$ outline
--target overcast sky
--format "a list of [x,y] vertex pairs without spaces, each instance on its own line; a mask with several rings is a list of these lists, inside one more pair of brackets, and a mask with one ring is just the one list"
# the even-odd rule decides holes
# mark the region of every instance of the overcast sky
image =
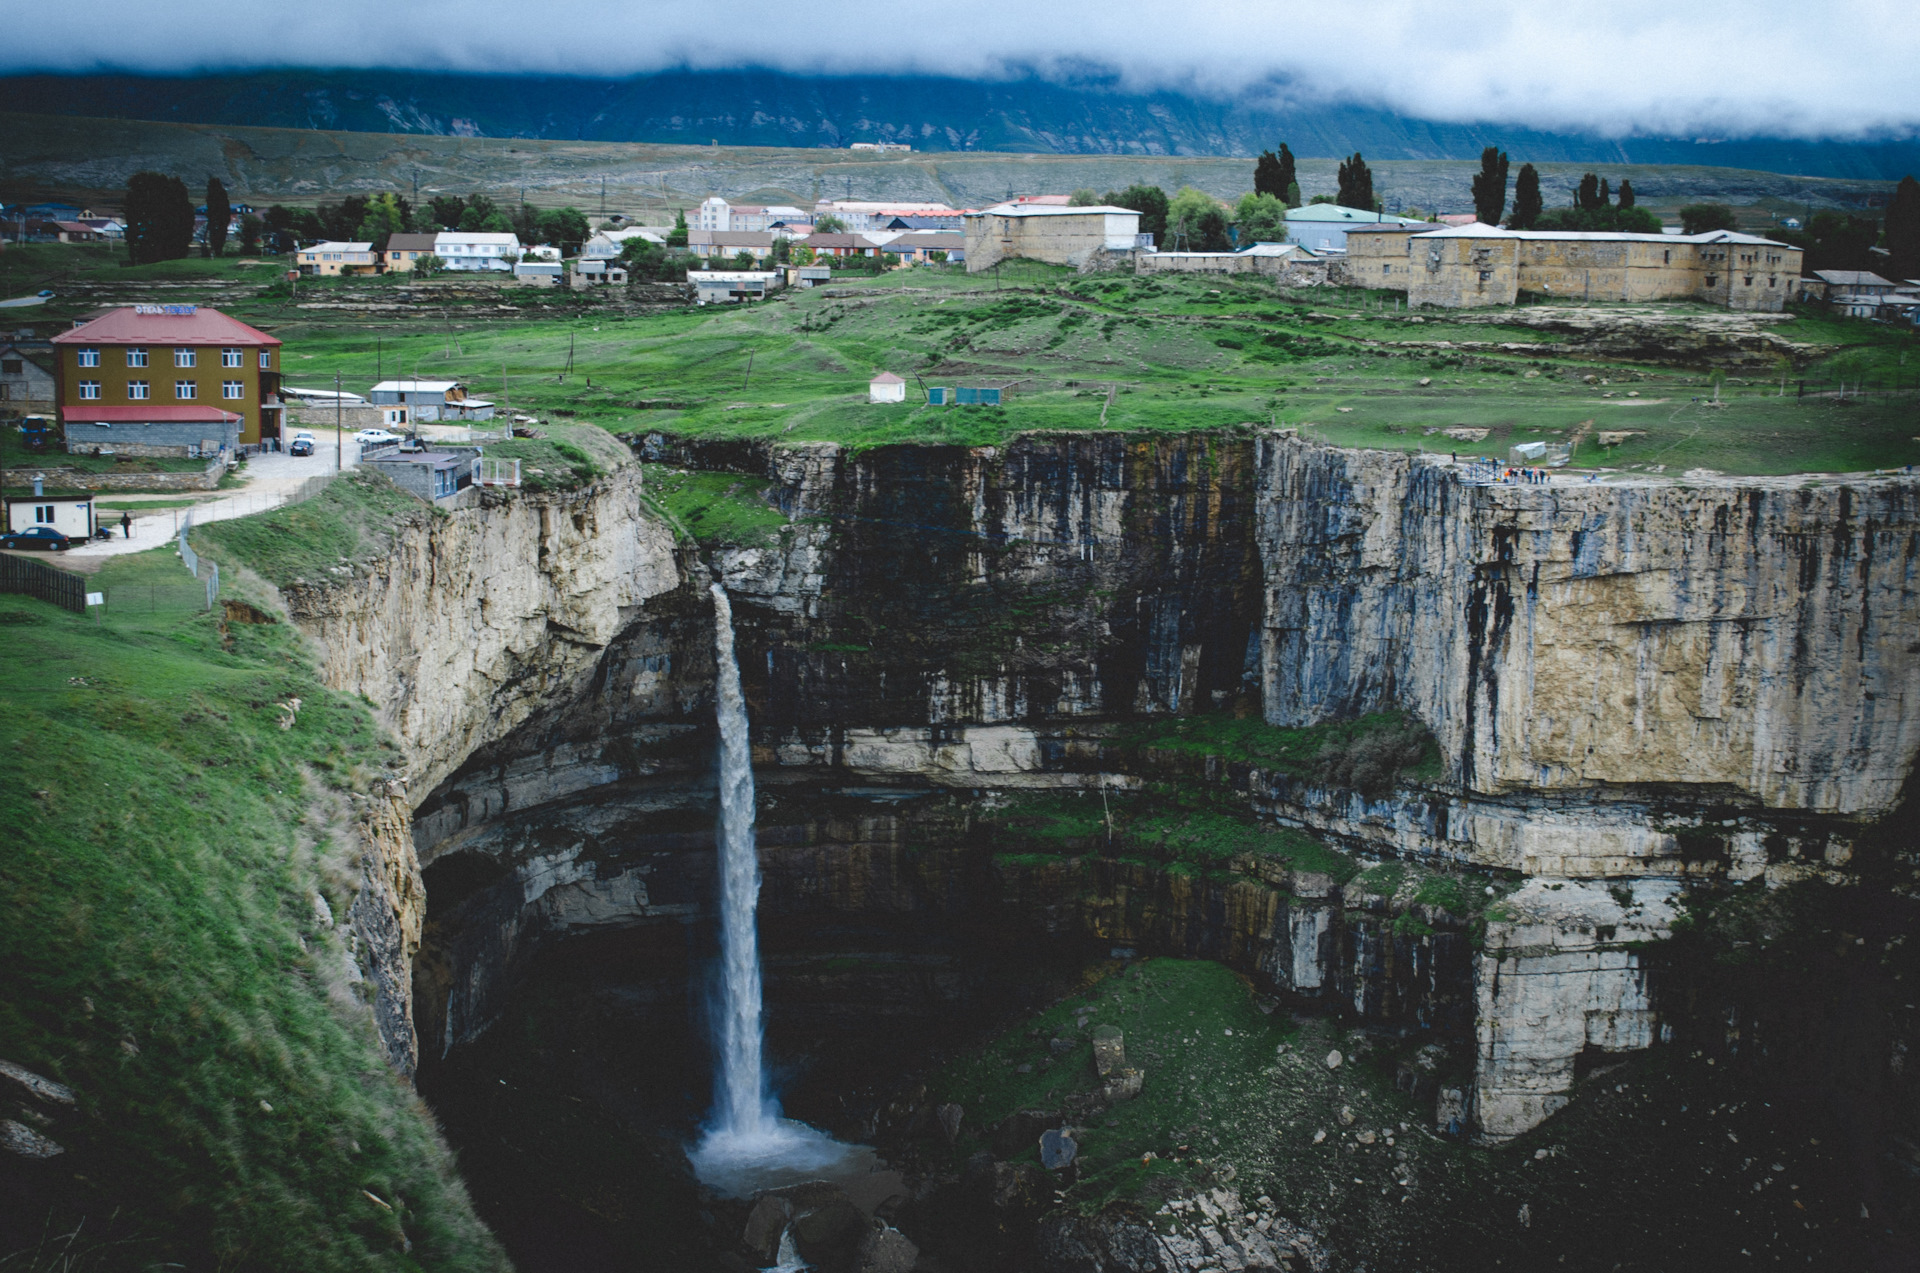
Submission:
[[0,48],[2,70],[129,70],[170,73],[294,64],[625,76],[673,66],[720,68],[756,65],[798,71],[1001,75],[1025,66],[1053,75],[1090,65],[1118,71],[1131,88],[1162,85],[1223,95],[1284,81],[1288,93],[1355,100],[1429,118],[1510,122],[1547,127],[1719,136],[1749,133],[1801,136],[1913,131],[1920,122],[1920,12],[1913,0],[1351,0],[1294,7],[1254,0],[1104,0],[783,0],[676,0],[672,4],[566,0],[349,0],[252,8],[225,0],[91,0],[85,4],[22,3],[11,7]]

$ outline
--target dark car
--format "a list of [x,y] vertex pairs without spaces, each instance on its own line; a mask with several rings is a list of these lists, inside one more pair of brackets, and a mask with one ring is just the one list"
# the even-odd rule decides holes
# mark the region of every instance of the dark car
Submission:
[[294,438],[289,447],[289,454],[293,456],[309,456],[314,454],[315,448],[314,440],[309,436],[301,435]]
[[0,548],[19,550],[34,550],[63,551],[71,547],[73,541],[66,535],[48,526],[35,526],[16,532],[0,536]]

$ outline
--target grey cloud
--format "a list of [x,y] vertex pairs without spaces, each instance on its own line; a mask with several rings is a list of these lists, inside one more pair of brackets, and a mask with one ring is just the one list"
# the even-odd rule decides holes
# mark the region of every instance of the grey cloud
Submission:
[[997,78],[1018,67],[1067,76],[1107,67],[1131,88],[1173,86],[1215,94],[1340,98],[1440,120],[1497,120],[1544,128],[1696,135],[1850,136],[1910,132],[1920,121],[1920,27],[1909,2],[1886,0],[1614,0],[1606,4],[1500,0],[1383,0],[1298,9],[1250,0],[1199,0],[1178,6],[1132,0],[1015,0],[771,3],[737,0],[620,5],[564,0],[535,5],[512,0],[434,0],[408,5],[339,0],[237,19],[230,3],[190,0],[159,7],[127,0],[97,0],[85,6],[24,5],[9,18],[0,63],[5,70],[127,70],[167,73],[294,65],[623,76],[671,67],[722,68],[750,65],[822,73],[925,73]]

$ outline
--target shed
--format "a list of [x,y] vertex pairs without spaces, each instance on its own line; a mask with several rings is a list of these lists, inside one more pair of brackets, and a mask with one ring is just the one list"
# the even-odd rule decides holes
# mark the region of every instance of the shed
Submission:
[[875,404],[904,402],[906,385],[904,379],[890,372],[883,372],[871,379],[869,386],[869,402]]
[[695,299],[698,304],[725,303],[763,299],[767,293],[778,288],[784,276],[780,271],[688,271],[687,280],[695,289]]
[[145,404],[122,406],[97,406],[85,403],[60,407],[67,452],[79,454],[93,453],[163,457],[209,458],[224,451],[229,457],[236,452],[244,420],[240,415],[213,407],[169,404]]
[[92,537],[96,525],[93,493],[85,491],[42,491],[7,490],[0,501],[4,506],[3,520],[5,534],[21,531],[37,526],[48,526],[74,539],[85,540]]
[[361,464],[386,476],[398,486],[430,502],[447,499],[472,484],[474,463],[481,453],[477,446],[428,450],[390,450],[361,460]]

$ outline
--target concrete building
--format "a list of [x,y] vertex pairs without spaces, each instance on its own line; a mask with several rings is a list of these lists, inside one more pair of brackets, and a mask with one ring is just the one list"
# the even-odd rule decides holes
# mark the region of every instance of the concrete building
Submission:
[[584,244],[580,256],[585,259],[609,259],[620,256],[627,242],[635,238],[664,248],[670,228],[638,227],[628,227],[623,229],[601,231],[597,233]]
[[56,404],[57,382],[52,368],[54,355],[51,345],[43,342],[23,340],[0,340],[0,417],[33,412],[52,412]]
[[436,254],[436,234],[391,234],[382,255],[384,268],[387,272],[411,272],[420,258]]
[[472,272],[510,272],[510,264],[503,258],[508,255],[521,256],[521,243],[514,233],[450,231],[443,231],[435,235],[435,253],[445,261],[447,269]]
[[965,261],[965,235],[956,232],[937,230],[868,231],[868,237],[879,243],[883,252],[898,255],[904,264],[918,264],[936,260],[952,262]]
[[296,254],[296,263],[301,273],[314,276],[334,276],[359,273],[375,273],[380,262],[370,242],[362,243],[327,241],[299,249]]
[[832,269],[828,266],[791,266],[786,269],[787,285],[807,289],[831,283]]
[[1396,221],[1352,226],[1345,231],[1346,272],[1355,285],[1369,288],[1406,289],[1409,285],[1410,262],[1408,240],[1412,235],[1434,231],[1437,227],[1431,223],[1405,223]]
[[764,299],[766,295],[781,286],[784,276],[780,271],[688,271],[687,280],[695,288],[695,300],[698,305],[747,302]]
[[775,236],[769,232],[690,230],[688,248],[694,255],[710,260],[730,261],[740,252],[748,252],[757,262],[766,260],[771,254]]
[[[72,444],[75,422],[113,423],[170,422],[214,423],[231,414],[241,419],[237,441],[252,444],[279,437],[284,407],[279,397],[281,341],[212,309],[188,305],[139,305],[118,307],[51,339],[56,351],[56,398]],[[119,415],[98,416],[102,408],[127,410]],[[224,436],[217,430],[200,437]]]
[[628,280],[628,271],[618,259],[591,260],[582,258],[574,261],[569,279],[570,289],[578,291],[597,286],[624,286]]
[[444,420],[487,420],[493,418],[494,406],[493,402],[472,396],[464,383],[451,381],[391,380],[374,385],[367,395],[374,405],[387,408],[407,408],[409,418],[396,423],[429,422]]
[[1048,204],[1027,203],[1002,205],[965,215],[965,253],[968,272],[980,272],[1007,258],[1023,258],[1078,267],[1088,264],[1099,254],[1128,254],[1152,246],[1150,237],[1139,233],[1139,213],[1131,209],[1102,205],[1076,207]]
[[1314,204],[1287,211],[1287,242],[1299,244],[1320,255],[1347,250],[1346,236],[1355,227],[1366,225],[1393,224],[1416,227],[1433,225],[1428,222],[1330,204]]
[[475,462],[482,453],[479,447],[436,447],[424,450],[390,450],[361,460],[362,465],[386,476],[398,486],[429,502],[447,500],[472,485]]
[[[1463,307],[1513,304],[1521,291],[1574,300],[1645,301],[1695,299],[1740,310],[1779,311],[1799,276],[1803,252],[1796,247],[1724,229],[1695,235],[1559,231],[1516,231],[1478,224],[1410,234],[1405,241],[1406,289],[1410,306]],[[1392,237],[1379,237],[1380,251],[1370,259],[1387,272],[1361,280],[1370,285],[1402,287],[1395,279],[1400,261],[1391,254]]]
[[1259,243],[1234,252],[1143,252],[1135,259],[1138,273],[1199,273],[1281,275],[1292,266],[1316,259],[1311,252],[1297,244]]
[[[1895,282],[1870,271],[1821,270],[1814,272],[1812,278],[1818,282],[1818,299],[1823,300],[1833,312],[1849,317],[1880,318],[1884,299],[1899,290]],[[1809,294],[1816,289],[1804,288]]]
[[871,378],[869,386],[869,398],[870,404],[900,403],[905,401],[906,382],[903,378],[890,372],[883,372]]
[[548,260],[521,260],[514,265],[514,278],[518,284],[532,286],[559,287],[564,280],[567,271],[563,262]]
[[152,404],[144,406],[96,406],[81,404],[61,409],[66,450],[73,454],[185,458],[209,458],[222,453],[234,456],[242,439],[243,416],[208,405]]

